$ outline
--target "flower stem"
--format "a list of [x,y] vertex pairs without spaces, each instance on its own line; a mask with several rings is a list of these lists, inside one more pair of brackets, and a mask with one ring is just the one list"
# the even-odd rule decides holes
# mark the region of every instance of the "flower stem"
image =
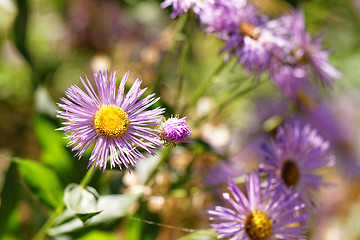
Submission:
[[171,41],[169,45],[169,47],[162,63],[159,69],[155,75],[156,75],[154,82],[150,87],[149,85],[149,92],[153,92],[159,90],[158,86],[162,77],[163,72],[166,68],[172,54],[173,54],[174,50],[179,39],[178,35],[181,33],[184,28],[186,21],[187,23],[187,18],[188,14],[183,14],[178,21],[177,24],[174,36]]
[[203,83],[201,84],[190,98],[187,104],[185,104],[180,112],[181,114],[179,115],[183,115],[184,114],[186,109],[189,108],[193,107],[201,96],[203,96],[206,91],[212,82],[214,77],[224,68],[225,64],[225,62],[223,58],[222,60],[214,70],[205,81],[201,82]]
[[55,220],[63,211],[65,207],[64,203],[62,203],[62,205],[58,207],[55,211],[45,223],[34,238],[32,239],[35,240],[43,240],[45,237],[47,233],[47,232],[51,227],[55,221]]
[[84,188],[88,185],[92,178],[95,172],[95,166],[93,166],[95,165],[91,166],[88,170],[86,174],[82,180],[80,184],[81,187]]
[[179,68],[178,66],[179,72],[179,80],[177,92],[175,99],[175,105],[174,109],[176,110],[175,112],[178,110],[179,102],[181,95],[183,87],[183,82],[185,74],[185,67],[187,58],[189,53],[191,40],[191,37],[194,29],[195,21],[193,14],[189,13],[189,23],[186,32],[185,40],[182,48],[179,63]]
[[145,185],[148,185],[155,175],[158,170],[158,169],[168,158],[173,148],[174,147],[168,146],[162,151],[161,158],[154,169],[153,170],[149,175],[146,181],[145,180]]
[[[57,207],[55,211],[48,219],[44,224],[37,234],[35,236],[33,239],[34,240],[43,240],[46,235],[48,231],[52,226],[58,216],[64,211],[65,207],[65,205],[63,201],[62,204]],[[81,187],[85,188],[91,180],[95,172],[95,167],[93,164],[88,170],[84,177],[83,178],[80,184]]]
[[259,81],[258,83],[252,84],[244,89],[241,89],[233,94],[229,95],[226,99],[219,103],[217,108],[211,111],[211,114],[206,115],[201,118],[198,119],[194,122],[193,127],[198,127],[204,120],[213,116],[216,116],[220,114],[222,110],[226,108],[232,102],[240,97],[244,96],[248,93],[260,86],[265,82],[263,81]]

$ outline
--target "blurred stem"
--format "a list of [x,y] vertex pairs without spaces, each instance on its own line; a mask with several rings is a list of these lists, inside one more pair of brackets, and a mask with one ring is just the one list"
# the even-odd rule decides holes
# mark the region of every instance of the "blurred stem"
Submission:
[[180,112],[180,115],[183,115],[186,111],[189,108],[193,107],[201,96],[203,96],[206,91],[211,84],[213,80],[213,79],[224,67],[226,65],[224,59],[222,59],[222,60],[214,70],[205,81],[201,82],[203,83],[201,84],[190,98],[187,104],[184,105]]
[[179,100],[180,100],[183,87],[183,83],[185,72],[185,67],[190,48],[191,38],[194,28],[195,23],[195,19],[193,14],[189,13],[189,21],[188,28],[186,32],[186,36],[181,52],[179,64],[179,80],[177,92],[175,99],[175,112],[177,112],[179,104]]
[[[44,224],[42,227],[33,239],[34,240],[40,240],[44,239],[48,231],[52,226],[58,216],[64,211],[65,207],[65,205],[63,201],[62,204],[56,208],[55,212],[54,212]],[[83,178],[80,184],[81,187],[85,188],[91,180],[94,175],[95,171],[95,162],[88,170],[84,177]]]
[[161,158],[154,169],[153,170],[150,174],[148,178],[145,182],[145,185],[148,185],[153,178],[157,172],[160,166],[168,159],[171,152],[173,148],[174,147],[168,146],[162,151]]
[[166,68],[171,56],[173,53],[175,48],[178,41],[178,36],[180,32],[182,32],[183,29],[187,20],[188,14],[183,14],[178,21],[177,24],[174,36],[171,40],[169,47],[162,63],[158,71],[157,71],[154,83],[149,87],[150,92],[158,91],[158,86],[160,83],[161,78],[163,73]]
[[252,84],[246,88],[245,89],[241,89],[233,94],[229,96],[224,100],[220,102],[217,108],[212,111],[211,110],[211,114],[208,114],[197,120],[193,125],[194,128],[198,127],[202,121],[203,122],[206,119],[213,116],[219,115],[223,109],[224,109],[232,102],[240,97],[244,96],[248,93],[260,86],[261,84],[265,82],[266,81],[259,81],[258,83]]
[[47,232],[51,227],[55,221],[58,216],[62,213],[65,207],[64,202],[62,205],[58,207],[55,211],[45,223],[37,234],[33,239],[34,240],[43,240],[45,237],[47,233]]

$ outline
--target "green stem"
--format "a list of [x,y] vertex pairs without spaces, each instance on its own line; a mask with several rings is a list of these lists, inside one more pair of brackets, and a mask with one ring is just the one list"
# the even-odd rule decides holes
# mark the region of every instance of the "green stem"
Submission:
[[185,67],[190,48],[191,39],[195,24],[195,19],[193,14],[189,13],[190,14],[189,19],[190,17],[186,32],[186,36],[181,52],[179,63],[179,80],[177,93],[175,99],[175,112],[177,112],[179,105],[179,100],[180,100],[183,87],[183,82],[185,74]]
[[167,52],[161,65],[159,69],[155,75],[156,76],[154,82],[154,83],[149,86],[149,92],[153,92],[158,90],[158,86],[160,83],[161,78],[163,73],[166,68],[171,56],[173,53],[177,43],[179,39],[178,37],[179,33],[181,33],[186,23],[188,14],[183,14],[178,21],[177,24],[174,36],[171,41]]
[[238,98],[243,96],[260,86],[264,81],[263,82],[259,82],[255,84],[253,84],[244,89],[239,89],[241,90],[231,95],[220,103],[217,108],[210,112],[213,112],[197,120],[193,125],[194,129],[195,128],[199,126],[201,122],[210,117],[214,116],[219,115],[222,110],[224,109],[231,103]]
[[214,77],[224,68],[225,64],[225,62],[223,58],[222,60],[214,70],[205,81],[201,82],[203,83],[201,84],[190,98],[187,104],[185,104],[180,112],[181,114],[179,115],[183,115],[185,112],[187,108],[189,108],[193,107],[201,96],[203,96],[206,91],[211,84],[213,80]]
[[95,168],[93,164],[88,170],[86,174],[82,180],[80,184],[81,187],[84,188],[88,185],[92,178],[95,172]]
[[150,174],[145,182],[145,185],[148,185],[155,175],[161,165],[168,159],[171,152],[173,148],[174,147],[168,146],[162,151],[161,158],[154,169],[153,170]]
[[35,240],[43,240],[45,237],[47,233],[47,232],[51,227],[55,221],[58,216],[62,213],[65,207],[64,203],[60,206],[59,206],[51,216],[45,223],[34,238],[32,239]]
[[[61,205],[57,207],[55,211],[45,223],[33,239],[34,240],[40,240],[44,239],[49,229],[51,228],[55,221],[58,216],[63,212],[65,208],[65,204],[63,202]],[[93,164],[88,170],[86,174],[82,180],[80,184],[81,187],[85,188],[91,180],[95,172],[95,168]]]

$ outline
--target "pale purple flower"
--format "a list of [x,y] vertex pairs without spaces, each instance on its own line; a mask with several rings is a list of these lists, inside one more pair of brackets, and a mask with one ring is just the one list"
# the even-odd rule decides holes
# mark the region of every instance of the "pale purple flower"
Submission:
[[349,92],[344,95],[337,96],[335,99],[323,101],[316,99],[312,99],[313,103],[310,107],[302,106],[303,114],[307,121],[317,128],[322,135],[329,141],[333,150],[336,155],[338,169],[340,169],[346,178],[360,179],[360,171],[359,142],[359,133],[356,120],[357,122],[360,116],[357,110],[360,99],[358,92]]
[[166,0],[160,4],[161,8],[165,8],[171,6],[172,6],[172,12],[170,16],[170,17],[174,19],[175,18],[178,16],[182,15],[183,13],[187,13],[191,7],[193,7],[195,14],[199,14],[200,10],[201,12],[201,7],[202,1],[200,0]]
[[294,56],[299,63],[304,63],[309,65],[324,84],[328,86],[331,86],[334,79],[342,78],[342,73],[329,63],[329,52],[323,49],[318,39],[313,39],[310,35],[305,29],[305,21],[303,13],[298,11],[292,13],[292,19],[293,24],[291,28],[291,32]]
[[179,143],[185,143],[190,142],[190,138],[192,134],[191,128],[187,125],[186,118],[187,117],[180,118],[176,117],[172,117],[165,120],[161,121],[159,125],[160,132],[161,136],[161,138],[165,143],[166,144],[171,144],[175,145]]
[[211,214],[210,220],[217,221],[211,226],[220,234],[217,238],[228,238],[231,240],[264,240],[287,239],[306,239],[303,235],[306,229],[306,225],[302,224],[310,217],[303,210],[306,204],[298,203],[297,194],[289,196],[283,193],[283,186],[279,185],[276,189],[272,190],[269,181],[263,188],[261,185],[259,173],[255,171],[248,175],[245,175],[246,179],[245,185],[246,193],[243,193],[237,185],[230,179],[228,188],[231,193],[223,193],[223,197],[231,206],[231,208],[216,206],[214,210],[207,211]]
[[313,207],[314,196],[314,192],[318,190],[322,186],[329,185],[323,181],[322,177],[314,172],[318,170],[333,166],[335,162],[335,156],[329,151],[330,146],[329,142],[325,141],[318,133],[319,132],[308,125],[301,127],[297,121],[287,123],[282,126],[278,127],[276,136],[272,141],[270,145],[266,144],[261,145],[265,155],[264,161],[260,166],[261,171],[267,173],[280,183],[284,184],[291,193],[298,192],[303,201],[310,207]]
[[149,95],[140,100],[139,99],[147,89],[140,89],[141,82],[137,78],[126,95],[124,92],[125,84],[129,75],[129,71],[124,75],[118,88],[116,86],[116,73],[112,72],[109,77],[108,71],[94,75],[97,91],[95,91],[89,80],[80,78],[83,85],[87,91],[81,90],[78,86],[73,85],[65,92],[66,98],[61,98],[62,104],[57,105],[64,110],[58,112],[58,117],[67,120],[62,124],[66,125],[59,129],[68,133],[67,138],[70,140],[68,145],[73,145],[72,150],[79,150],[76,154],[80,159],[84,152],[94,143],[95,145],[90,158],[88,166],[95,163],[94,167],[98,166],[105,171],[108,160],[110,156],[110,168],[117,166],[121,169],[123,164],[129,170],[131,165],[134,167],[137,160],[146,157],[140,150],[144,150],[153,155],[156,153],[152,150],[161,144],[158,138],[156,126],[164,111],[163,107],[158,109],[146,110],[160,98],[153,98],[154,94]]
[[213,34],[217,35],[220,39],[227,39],[234,34],[238,33],[240,28],[240,23],[245,22],[250,25],[254,26],[258,26],[262,21],[263,23],[262,15],[258,15],[258,10],[256,6],[252,4],[248,4],[246,0],[215,0],[209,1],[209,0],[203,2],[202,10],[199,15],[200,23],[204,28],[205,32],[209,34]]
[[304,91],[308,88],[310,84],[309,79],[310,81],[309,74],[305,67],[301,66],[295,66],[293,67],[288,65],[284,65],[274,69],[270,69],[270,75],[272,80],[275,84],[282,92],[285,95],[290,98],[295,100],[299,97],[299,93]]

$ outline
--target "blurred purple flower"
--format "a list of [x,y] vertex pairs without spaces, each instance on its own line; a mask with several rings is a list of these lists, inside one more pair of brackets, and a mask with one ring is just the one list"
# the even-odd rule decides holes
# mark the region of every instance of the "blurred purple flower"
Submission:
[[292,67],[287,65],[284,65],[277,68],[270,70],[270,74],[272,79],[275,84],[282,92],[286,96],[294,100],[298,99],[299,93],[308,89],[309,85],[309,74],[304,66],[296,66]]
[[318,134],[317,130],[313,129],[308,125],[301,127],[299,123],[294,121],[283,126],[278,127],[276,135],[270,145],[266,144],[261,145],[265,155],[263,163],[259,167],[261,172],[266,172],[277,181],[282,184],[285,184],[291,193],[298,192],[301,198],[309,207],[313,208],[313,195],[314,191],[318,190],[320,186],[324,186],[328,185],[323,180],[321,176],[314,173],[317,170],[333,166],[335,162],[335,157],[329,151],[330,144],[326,141]]
[[305,119],[318,129],[321,134],[329,141],[333,150],[337,157],[337,165],[346,178],[360,179],[360,161],[359,152],[357,151],[359,143],[359,133],[357,130],[357,120],[359,117],[357,109],[359,100],[358,94],[357,92],[349,94],[349,93],[344,96],[339,96],[331,102],[325,101],[313,100],[313,103],[311,107],[303,107],[303,114]]
[[229,187],[230,193],[223,193],[223,198],[231,204],[232,209],[220,206],[216,206],[214,210],[207,211],[212,215],[209,220],[214,220],[219,223],[210,224],[220,234],[217,238],[229,238],[232,240],[242,239],[243,240],[257,240],[280,239],[306,239],[303,235],[306,229],[306,225],[302,225],[308,218],[308,214],[300,212],[306,205],[302,203],[297,205],[297,194],[289,196],[283,193],[283,186],[279,185],[275,190],[271,190],[269,181],[267,187],[261,188],[259,172],[255,171],[248,175],[245,183],[246,193],[243,193],[233,181],[229,179]]
[[110,155],[110,167],[113,168],[117,164],[121,170],[123,164],[128,170],[130,165],[135,166],[136,161],[141,158],[145,157],[137,147],[147,151],[153,155],[155,154],[152,149],[160,145],[158,138],[157,131],[155,127],[165,109],[159,108],[151,110],[146,110],[160,98],[153,98],[154,94],[149,95],[139,101],[138,100],[144,93],[146,89],[140,89],[141,81],[137,79],[133,84],[127,94],[124,94],[125,84],[129,75],[129,71],[124,75],[116,94],[116,72],[111,73],[110,80],[107,71],[103,73],[94,74],[95,81],[98,93],[97,94],[87,78],[85,82],[81,77],[80,79],[86,90],[86,93],[74,84],[65,92],[66,98],[61,98],[62,104],[57,105],[64,110],[58,112],[58,117],[67,120],[59,130],[63,130],[68,133],[67,137],[70,141],[68,145],[73,145],[72,150],[79,150],[76,154],[80,159],[84,152],[92,143],[96,142],[90,158],[88,166],[92,165],[95,161],[95,168],[98,164],[105,172],[107,162]]
[[310,35],[305,29],[305,21],[303,13],[299,11],[292,12],[293,21],[292,19],[293,24],[290,33],[292,37],[291,42],[294,47],[293,49],[294,55],[298,63],[302,63],[309,64],[313,69],[316,74],[325,85],[331,86],[334,79],[340,78],[342,77],[342,73],[329,63],[329,52],[322,49],[321,44],[318,39],[313,39]]
[[182,15],[183,13],[187,13],[192,6],[195,13],[195,14],[199,14],[201,7],[202,1],[198,0],[166,0],[160,4],[161,8],[165,8],[171,6],[172,6],[172,10],[173,10],[170,16],[170,17],[174,19],[175,18],[178,16]]
[[171,144],[175,145],[179,143],[185,143],[190,142],[190,138],[192,134],[191,128],[187,125],[186,121],[186,117],[180,118],[176,117],[172,117],[168,119],[161,121],[159,125],[160,130],[161,138],[165,143],[166,144]]

